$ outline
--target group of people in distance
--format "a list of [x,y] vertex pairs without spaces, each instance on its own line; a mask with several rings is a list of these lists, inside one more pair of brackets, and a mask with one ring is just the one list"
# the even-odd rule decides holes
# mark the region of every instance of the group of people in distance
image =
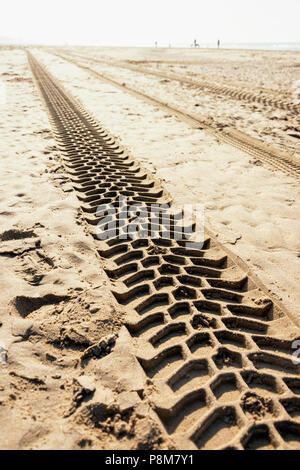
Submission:
[[[194,41],[192,45],[192,47],[200,47],[199,44],[195,38]],[[218,38],[217,43],[217,47],[220,48],[220,41]]]
[[[193,44],[192,43],[191,47],[196,47],[194,48],[200,47],[199,42],[198,44],[196,39],[194,39]],[[217,48],[220,48],[220,41],[218,38],[217,43]],[[159,42],[155,41],[155,47],[158,47],[158,43]],[[171,44],[169,44],[169,47],[171,47]]]

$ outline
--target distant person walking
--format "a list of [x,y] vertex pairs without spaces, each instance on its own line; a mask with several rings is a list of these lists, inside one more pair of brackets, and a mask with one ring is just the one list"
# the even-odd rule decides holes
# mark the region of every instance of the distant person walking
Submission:
[[217,47],[220,48],[220,40],[218,39],[217,43]]

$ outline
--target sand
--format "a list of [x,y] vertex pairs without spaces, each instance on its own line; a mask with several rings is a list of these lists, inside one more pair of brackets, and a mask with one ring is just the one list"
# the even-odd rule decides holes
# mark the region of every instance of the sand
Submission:
[[[1,175],[1,270],[0,281],[1,289],[1,316],[0,343],[6,355],[5,363],[1,365],[0,392],[0,418],[5,434],[1,434],[1,449],[24,448],[61,448],[78,447],[82,437],[64,417],[72,405],[78,376],[82,372],[74,368],[82,351],[110,333],[117,334],[121,324],[122,315],[116,312],[111,295],[107,289],[107,280],[102,270],[92,241],[83,228],[78,202],[58,162],[55,142],[51,136],[48,119],[34,88],[24,53],[19,51],[7,52],[2,51],[1,72],[7,88],[7,102],[3,112],[5,127],[1,133]],[[63,428],[63,440],[59,433]]]
[[[124,401],[139,400],[131,379],[145,383],[132,352],[127,350],[128,334],[123,325],[124,311],[119,308],[113,296],[99,256],[82,220],[79,204],[60,161],[57,144],[52,136],[47,116],[32,80],[24,50],[3,48],[0,52],[0,80],[6,85],[7,99],[1,113],[5,117],[0,140],[1,170],[0,202],[1,238],[0,259],[1,311],[0,342],[4,356],[0,371],[0,423],[7,431],[0,441],[1,449],[98,448],[172,448],[172,442],[157,428],[149,410],[141,410],[126,420],[121,413],[115,412],[100,429],[95,429],[88,421],[82,401],[95,387],[105,406],[120,410]],[[95,78],[83,70],[40,49],[32,49],[34,54],[95,117],[131,151],[135,158],[159,179],[172,196],[174,205],[199,203],[204,205],[207,225],[221,242],[247,263],[251,271],[258,276],[272,295],[283,303],[296,321],[300,322],[300,197],[299,181],[261,162],[256,162],[243,152],[218,141],[201,130],[191,128],[165,112]],[[213,51],[158,49],[149,50],[112,48],[86,50],[74,48],[71,52],[98,58],[126,60],[169,73],[174,72],[211,81],[290,93],[293,82],[299,79],[300,54],[295,52]],[[172,83],[110,65],[93,63],[93,68],[160,99],[212,118],[216,121],[232,126],[264,141],[299,156],[298,138],[289,136],[287,128],[298,135],[300,117],[259,105],[253,106],[231,99],[198,92],[178,83]],[[81,365],[83,352],[99,343],[104,344],[100,368],[95,357]],[[115,359],[123,360],[123,372],[118,375]],[[112,348],[115,356],[108,355]]]

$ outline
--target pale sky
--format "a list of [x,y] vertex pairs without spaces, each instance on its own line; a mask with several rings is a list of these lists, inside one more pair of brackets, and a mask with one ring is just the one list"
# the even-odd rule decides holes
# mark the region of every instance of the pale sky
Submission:
[[0,12],[0,38],[7,37],[21,39],[30,42],[48,43],[90,44],[130,46],[152,46],[156,40],[158,45],[167,46],[170,42],[174,45],[190,45],[195,38],[200,43],[215,43],[218,38],[223,42],[300,42],[300,0],[126,0],[2,0]]

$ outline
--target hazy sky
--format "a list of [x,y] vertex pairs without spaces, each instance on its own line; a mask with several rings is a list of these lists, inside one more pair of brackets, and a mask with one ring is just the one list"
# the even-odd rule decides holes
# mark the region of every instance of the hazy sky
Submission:
[[3,0],[0,13],[0,38],[9,36],[27,41],[54,43],[79,43],[86,44],[93,43],[107,45],[153,45],[155,40],[160,45],[177,44],[190,45],[195,37],[202,44],[213,42],[220,38],[222,42],[300,42],[299,24],[300,14],[300,0],[128,0]]

